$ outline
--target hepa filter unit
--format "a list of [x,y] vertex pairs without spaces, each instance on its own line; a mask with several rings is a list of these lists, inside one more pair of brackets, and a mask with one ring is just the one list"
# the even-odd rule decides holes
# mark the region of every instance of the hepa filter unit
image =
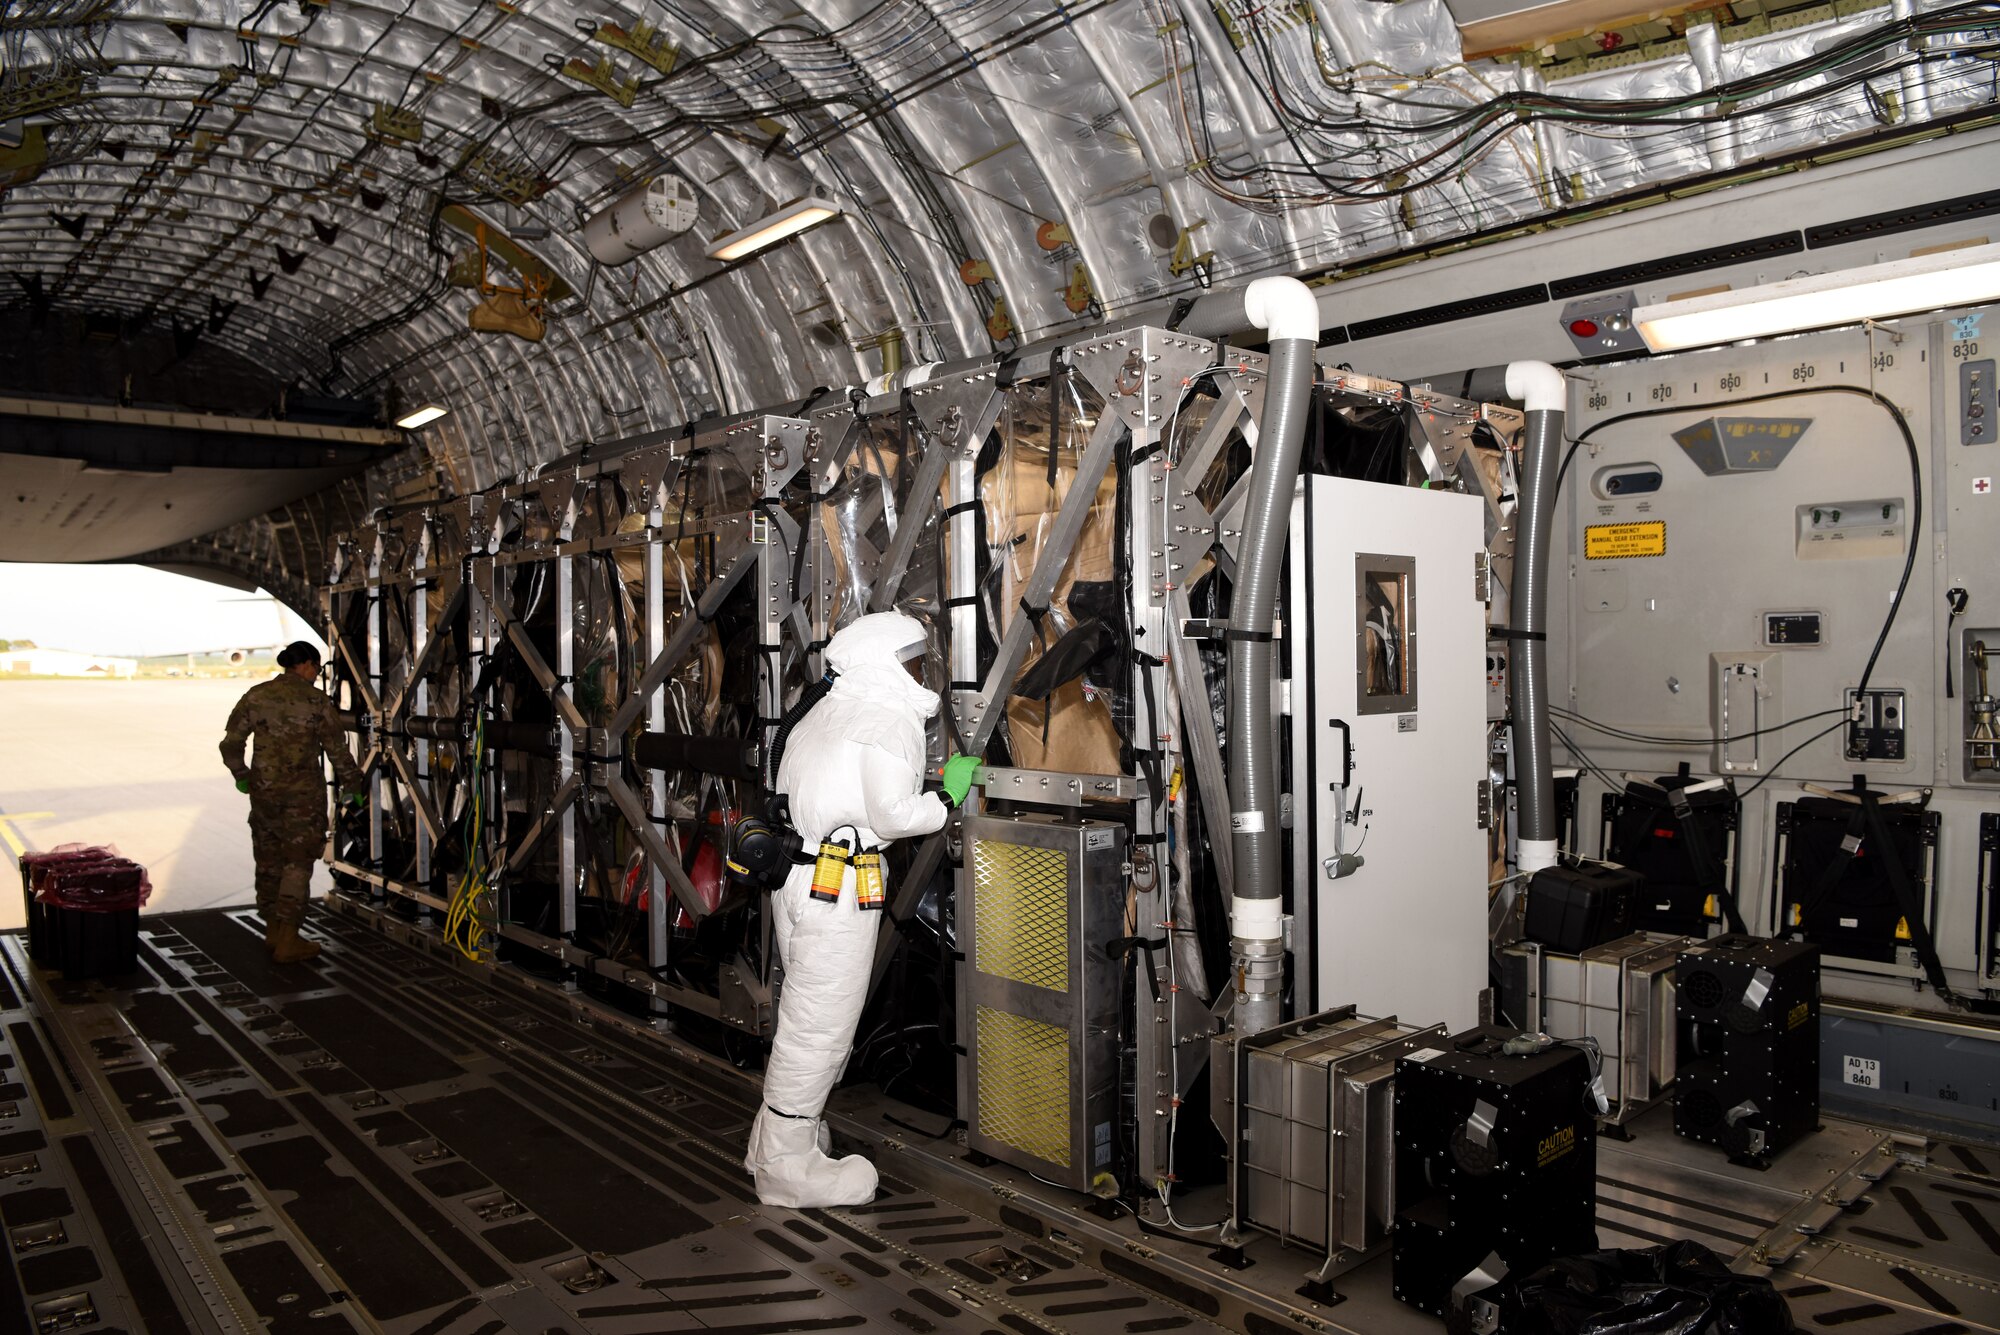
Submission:
[[1074,1189],[1087,1191],[1114,1172],[1120,965],[1101,946],[1121,935],[1126,831],[1117,824],[1028,815],[970,817],[965,821],[966,865],[961,873],[959,931],[967,955],[959,976],[960,1040],[967,1054],[960,1072],[969,1148]]

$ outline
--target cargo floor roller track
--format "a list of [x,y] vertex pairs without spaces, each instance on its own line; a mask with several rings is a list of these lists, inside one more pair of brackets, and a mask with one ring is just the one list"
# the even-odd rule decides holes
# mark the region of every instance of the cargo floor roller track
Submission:
[[[1122,1209],[1093,1213],[1069,1196],[905,1129],[935,1121],[853,1090],[835,1100],[839,1135],[871,1147],[884,1172],[881,1198],[857,1210],[795,1212],[758,1206],[736,1162],[757,1094],[742,1074],[588,1001],[509,972],[460,967],[417,928],[358,904],[334,899],[310,923],[327,948],[319,967],[272,967],[263,956],[255,914],[228,910],[146,920],[139,974],[119,985],[67,983],[32,970],[19,937],[0,938],[0,1217],[11,1244],[0,1277],[0,1314],[25,1304],[42,1330],[342,1332],[587,1332],[884,1330],[922,1332],[1431,1331],[1439,1326],[1389,1300],[1386,1258],[1336,1280],[1343,1301],[1317,1304],[1299,1292],[1310,1257],[1256,1236],[1241,1270],[1210,1260],[1210,1246],[1139,1232]],[[1762,1175],[1738,1169],[1672,1137],[1657,1110],[1638,1122],[1633,1142],[1602,1146],[1599,1225],[1607,1246],[1691,1236],[1751,1267],[1771,1259],[1804,1329],[1936,1335],[2000,1329],[2000,1153],[1955,1144],[1905,1145],[1836,1118]],[[1177,1211],[1188,1223],[1221,1213],[1197,1191]]]

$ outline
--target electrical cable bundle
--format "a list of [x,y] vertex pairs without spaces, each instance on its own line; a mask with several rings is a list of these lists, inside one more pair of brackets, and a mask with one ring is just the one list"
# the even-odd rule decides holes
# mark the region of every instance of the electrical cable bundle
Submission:
[[[1202,186],[1248,209],[1274,215],[1301,207],[1396,200],[1421,190],[1460,184],[1482,158],[1537,122],[1645,131],[1647,137],[1698,134],[1702,126],[1823,106],[1837,94],[1859,87],[1876,104],[1870,83],[1915,67],[1986,53],[1994,44],[1928,46],[1928,39],[1994,33],[2000,9],[1980,0],[1883,23],[1828,44],[1798,60],[1672,97],[1596,98],[1525,89],[1502,90],[1462,65],[1454,66],[1492,95],[1483,99],[1434,72],[1404,73],[1373,62],[1335,70],[1317,52],[1317,24],[1310,36],[1319,84],[1311,106],[1278,64],[1288,54],[1273,39],[1297,24],[1275,29],[1267,9],[1233,21],[1230,41],[1244,77],[1293,154],[1283,159],[1249,144],[1218,146],[1209,122],[1202,47],[1189,36],[1193,19],[1161,2],[1153,7],[1184,149]],[[1562,179],[1543,162],[1541,143],[1533,135],[1513,145],[1540,207],[1554,207],[1546,186]],[[1412,85],[1437,87],[1464,100],[1451,104],[1407,95]],[[1253,108],[1231,105],[1239,120]]]
[[471,795],[464,822],[465,865],[452,893],[444,930],[445,939],[464,957],[476,963],[487,961],[482,942],[496,924],[486,851],[484,784],[485,773],[484,718],[482,714],[476,729],[468,773]]

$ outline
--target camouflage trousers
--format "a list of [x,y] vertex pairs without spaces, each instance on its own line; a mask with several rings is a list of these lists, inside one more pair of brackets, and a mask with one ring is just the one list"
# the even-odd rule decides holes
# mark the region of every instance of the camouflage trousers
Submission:
[[296,926],[303,921],[309,900],[311,869],[325,845],[324,815],[314,818],[305,813],[259,811],[254,804],[250,822],[254,858],[256,903],[266,922]]

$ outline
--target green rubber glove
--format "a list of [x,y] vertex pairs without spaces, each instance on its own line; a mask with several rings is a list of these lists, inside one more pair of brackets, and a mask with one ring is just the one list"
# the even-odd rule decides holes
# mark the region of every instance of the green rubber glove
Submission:
[[367,796],[365,792],[355,792],[347,795],[346,799],[350,805],[359,810],[366,806]]
[[240,793],[247,794],[250,792],[250,781],[246,778],[240,778],[235,781],[235,786]]
[[982,763],[977,757],[966,755],[955,755],[948,760],[943,771],[941,786],[954,807],[961,805],[972,787],[975,775]]

